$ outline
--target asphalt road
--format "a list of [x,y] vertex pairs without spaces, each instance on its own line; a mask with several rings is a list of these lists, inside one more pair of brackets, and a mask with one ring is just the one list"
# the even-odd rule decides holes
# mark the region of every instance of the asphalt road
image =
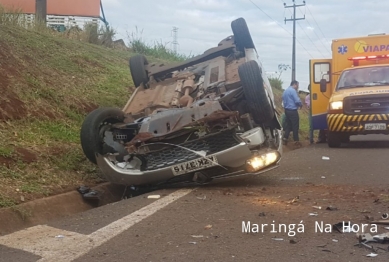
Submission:
[[[314,145],[286,153],[279,168],[260,176],[240,178],[229,181],[222,181],[202,187],[162,190],[115,203],[42,226],[0,237],[0,261],[151,261],[385,261],[389,260],[388,244],[372,244],[378,256],[371,258],[365,256],[372,252],[364,247],[354,246],[359,242],[355,233],[340,233],[332,229],[333,224],[341,222],[356,224],[366,232],[375,235],[388,232],[381,224],[376,229],[368,223],[381,218],[382,213],[389,212],[388,165],[389,139],[385,136],[353,137],[351,144],[339,149],[330,149],[324,144]],[[161,194],[161,199],[148,199],[147,195]]]

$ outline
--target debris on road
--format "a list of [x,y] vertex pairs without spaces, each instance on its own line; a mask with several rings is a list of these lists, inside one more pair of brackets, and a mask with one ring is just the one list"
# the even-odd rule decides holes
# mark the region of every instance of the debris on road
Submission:
[[385,220],[389,219],[389,214],[387,213],[383,213],[385,214],[382,214],[381,218]]
[[198,243],[196,242],[189,242],[189,244],[193,244],[196,245]]
[[322,207],[320,206],[313,206],[313,208],[318,209],[322,209]]
[[278,241],[283,241],[285,239],[281,238],[272,238],[273,240]]
[[193,235],[190,237],[197,238],[202,238],[205,236],[201,235]]
[[260,211],[259,216],[262,217],[266,216],[265,212],[261,212]]
[[202,200],[206,200],[206,196],[205,195],[202,197],[197,197],[197,199]]
[[151,199],[158,199],[162,196],[158,195],[150,195],[146,198]]
[[318,216],[318,213],[316,212],[312,212],[314,213],[310,213],[307,215],[312,216]]
[[56,238],[60,238],[60,239],[64,238],[64,235],[58,235],[54,237]]
[[373,238],[373,237],[370,233],[367,233],[359,235],[357,234],[358,239],[360,243],[364,243],[365,244],[371,242],[377,242],[377,240]]
[[332,225],[333,229],[334,229],[339,232],[342,233],[348,233],[353,232],[352,225],[348,222],[340,222]]
[[77,189],[78,192],[83,195],[89,192],[90,190],[90,188],[86,186],[82,185]]
[[205,229],[207,230],[212,228],[212,225],[209,225],[205,226]]
[[102,196],[102,192],[95,190],[90,190],[92,189],[84,185],[81,185],[77,190],[82,196],[84,199],[91,200],[100,200],[101,196]]
[[370,257],[374,257],[378,256],[378,254],[372,253],[369,254],[365,256]]
[[291,244],[297,244],[297,241],[293,240],[295,239],[290,239],[289,242]]
[[321,176],[322,180],[323,179],[327,178],[325,176]]
[[83,198],[85,199],[94,200],[99,200],[101,197],[102,193],[96,190],[91,190],[87,193],[83,194]]
[[383,227],[388,230],[389,230],[389,227]]
[[331,240],[334,242],[338,242],[340,240],[334,239]]
[[380,243],[384,243],[389,241],[389,233],[382,233],[384,234],[375,235],[374,234],[373,239]]
[[330,158],[325,156],[324,157],[323,155],[322,160],[330,160]]
[[330,211],[334,211],[339,210],[337,208],[332,206],[329,206],[325,209]]
[[293,204],[292,203],[298,202],[299,198],[299,196],[296,197],[290,201],[286,202],[289,204]]

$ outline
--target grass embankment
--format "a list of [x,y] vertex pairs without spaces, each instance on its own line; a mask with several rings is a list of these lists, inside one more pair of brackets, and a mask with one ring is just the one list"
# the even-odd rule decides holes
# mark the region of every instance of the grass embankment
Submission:
[[28,30],[17,26],[3,25],[0,28],[0,88],[2,94],[0,98],[0,207],[12,206],[20,202],[68,190],[82,183],[91,183],[97,180],[95,167],[89,163],[83,155],[79,141],[79,128],[86,114],[98,106],[113,106],[122,107],[130,95],[129,88],[132,84],[128,66],[129,52],[110,49],[100,46],[54,36],[47,33]]

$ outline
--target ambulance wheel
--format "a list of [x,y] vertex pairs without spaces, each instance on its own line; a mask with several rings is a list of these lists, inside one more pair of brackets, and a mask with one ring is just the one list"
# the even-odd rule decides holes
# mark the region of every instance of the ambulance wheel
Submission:
[[341,134],[334,132],[330,132],[332,131],[328,132],[328,139],[327,137],[328,146],[331,148],[338,148],[340,147],[342,142],[342,138]]
[[349,143],[350,141],[350,135],[346,134],[343,134],[341,138],[341,142],[344,143]]

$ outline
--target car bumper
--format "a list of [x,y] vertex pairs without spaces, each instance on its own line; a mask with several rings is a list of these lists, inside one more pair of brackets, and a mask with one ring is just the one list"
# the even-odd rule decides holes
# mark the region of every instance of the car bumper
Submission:
[[[96,159],[98,165],[106,179],[111,183],[125,185],[143,185],[159,183],[172,179],[176,177],[173,172],[171,166],[149,171],[130,170],[121,168],[117,166],[104,156],[97,154]],[[218,164],[226,169],[226,172],[213,178],[221,178],[235,176],[239,176],[247,174],[259,174],[270,170],[278,166],[281,158],[276,162],[256,172],[249,173],[245,169],[246,161],[251,158],[253,154],[248,144],[242,141],[240,144],[223,151],[211,155],[216,156]],[[282,143],[279,143],[278,148],[274,148],[273,151],[278,151],[281,157],[282,153]],[[266,153],[270,149],[264,149],[259,151],[259,153]],[[230,172],[229,170],[234,170],[234,172]],[[281,141],[281,133],[279,138]]]
[[[342,132],[358,134],[389,134],[389,114],[382,114],[360,115],[356,115],[334,114],[328,114],[327,117],[328,130],[334,132]],[[386,128],[382,130],[370,130],[365,128],[367,124],[385,124]]]

